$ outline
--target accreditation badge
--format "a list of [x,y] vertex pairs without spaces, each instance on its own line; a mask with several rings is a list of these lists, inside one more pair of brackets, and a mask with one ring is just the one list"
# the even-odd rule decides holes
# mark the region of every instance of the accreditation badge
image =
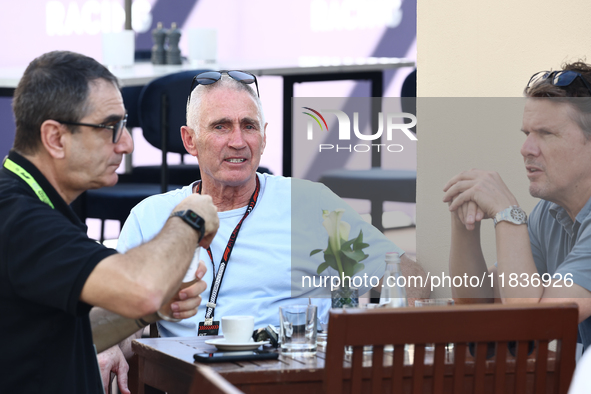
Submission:
[[212,321],[212,324],[210,324],[206,325],[205,322],[199,322],[198,335],[199,336],[209,336],[218,335],[219,328],[220,324],[219,321]]

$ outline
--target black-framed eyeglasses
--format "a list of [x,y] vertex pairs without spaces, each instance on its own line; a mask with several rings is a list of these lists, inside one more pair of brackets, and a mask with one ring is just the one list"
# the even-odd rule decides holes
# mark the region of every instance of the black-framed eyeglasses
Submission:
[[579,77],[583,83],[588,90],[591,96],[591,86],[581,74],[575,71],[569,70],[561,71],[541,71],[535,74],[531,77],[526,89],[528,89],[532,86],[538,82],[545,80],[550,80],[551,84],[555,86],[561,87],[565,87],[570,85]]
[[56,120],[58,122],[62,124],[69,125],[84,126],[96,128],[100,128],[112,130],[113,134],[113,140],[112,138],[113,143],[117,143],[121,136],[126,125],[128,117],[128,114],[124,114],[126,115],[119,121],[113,125],[99,124],[94,124],[75,122],[71,122]]
[[193,90],[197,85],[210,85],[220,80],[222,75],[222,74],[226,74],[235,80],[242,83],[246,84],[250,84],[254,83],[257,91],[257,96],[260,97],[257,80],[256,76],[250,73],[242,71],[236,70],[222,70],[218,71],[209,71],[201,73],[195,76],[192,81],[190,90],[189,95],[188,102],[190,102],[190,97]]

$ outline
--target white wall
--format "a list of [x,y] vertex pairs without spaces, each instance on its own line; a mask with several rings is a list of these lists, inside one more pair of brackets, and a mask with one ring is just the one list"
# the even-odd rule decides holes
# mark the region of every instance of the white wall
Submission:
[[[418,4],[417,40],[418,66],[418,97],[437,97],[439,101],[428,99],[418,103],[417,115],[419,122],[417,203],[417,258],[425,268],[433,274],[448,270],[450,234],[450,218],[446,204],[442,203],[444,185],[453,176],[464,169],[479,168],[498,171],[525,210],[529,213],[537,201],[528,194],[528,182],[519,151],[524,138],[520,132],[522,102],[518,99],[490,99],[494,97],[521,97],[523,89],[531,76],[537,71],[559,68],[562,62],[586,58],[591,63],[591,3],[587,0],[575,0],[561,3],[547,0],[451,0],[447,1],[421,0]],[[492,221],[488,220],[483,224],[484,251],[489,265],[495,262],[494,235]],[[434,296],[449,296],[450,292],[448,288],[435,290]],[[475,99],[452,100],[448,97],[479,97]]]

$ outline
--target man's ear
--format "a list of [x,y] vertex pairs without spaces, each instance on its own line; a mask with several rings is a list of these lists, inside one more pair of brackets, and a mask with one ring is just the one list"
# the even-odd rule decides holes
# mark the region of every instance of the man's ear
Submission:
[[181,126],[181,135],[183,142],[185,148],[189,154],[198,158],[198,153],[196,141],[197,138],[194,130],[187,126]]
[[40,130],[40,135],[42,144],[49,155],[56,159],[62,159],[65,157],[64,140],[65,134],[72,134],[61,124],[54,120],[47,120],[42,123]]

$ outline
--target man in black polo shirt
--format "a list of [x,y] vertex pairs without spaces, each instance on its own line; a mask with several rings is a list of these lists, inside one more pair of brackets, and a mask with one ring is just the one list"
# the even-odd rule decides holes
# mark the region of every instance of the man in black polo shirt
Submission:
[[[15,92],[13,106],[16,122],[16,135],[13,148],[3,163],[0,175],[0,393],[102,393],[102,387],[93,340],[100,352],[157,318],[160,307],[173,305],[174,317],[183,318],[194,315],[206,283],[199,281],[178,293],[179,285],[189,266],[197,245],[208,246],[217,230],[218,222],[216,210],[208,196],[192,195],[179,204],[163,229],[153,240],[122,255],[86,237],[86,228],[68,205],[84,190],[114,185],[117,180],[116,170],[124,153],[132,152],[133,144],[125,125],[126,114],[116,78],[105,68],[91,58],[70,52],[51,52],[36,58],[28,67]],[[198,280],[204,275],[204,266],[195,273]],[[89,320],[91,306],[101,307],[94,310]]]

